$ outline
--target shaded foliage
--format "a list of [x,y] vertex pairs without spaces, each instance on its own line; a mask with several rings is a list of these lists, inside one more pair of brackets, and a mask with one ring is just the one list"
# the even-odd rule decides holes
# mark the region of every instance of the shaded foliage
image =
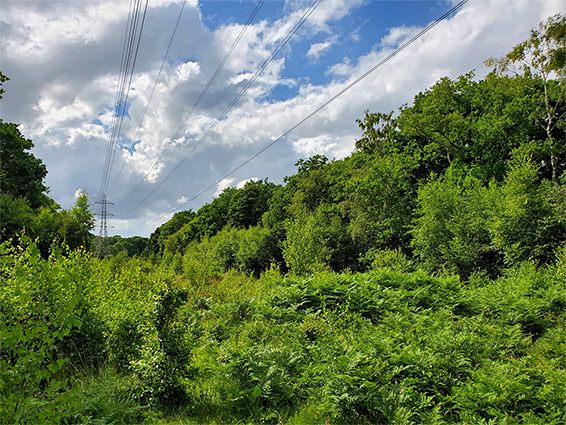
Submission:
[[17,125],[12,123],[6,123],[0,120],[0,156],[2,159],[0,162],[0,176],[1,182],[0,193],[9,195],[15,198],[21,198],[26,200],[33,209],[49,203],[47,196],[45,194],[47,188],[44,184],[44,179],[48,171],[42,161],[27,151],[33,148],[33,143],[22,135]]

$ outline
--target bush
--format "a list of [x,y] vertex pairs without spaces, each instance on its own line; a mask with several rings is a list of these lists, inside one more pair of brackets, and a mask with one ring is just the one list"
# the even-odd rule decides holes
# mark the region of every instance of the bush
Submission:
[[566,211],[564,207],[566,186],[551,182],[540,182],[539,171],[530,159],[519,157],[512,162],[512,167],[502,187],[502,200],[491,227],[494,245],[504,253],[507,264],[514,265],[528,259],[532,259],[542,264],[552,262],[555,258],[555,252],[559,247],[564,245],[564,238],[566,234]]
[[169,287],[157,294],[152,319],[155,331],[147,335],[141,358],[133,363],[133,369],[140,379],[141,386],[138,390],[138,396],[144,401],[168,407],[181,405],[188,400],[182,381],[186,376],[186,366],[189,360],[190,348],[185,340],[186,324],[178,320],[177,312],[180,306],[187,301],[187,291]]
[[111,365],[119,372],[126,372],[130,367],[131,362],[135,361],[140,355],[143,335],[137,322],[130,318],[126,318],[119,322],[115,330],[110,335],[108,339],[109,360]]
[[[56,398],[66,387],[64,367],[70,363],[72,342],[80,345],[82,322],[81,318],[83,310],[82,303],[87,272],[88,256],[80,251],[69,253],[68,257],[63,256],[61,250],[53,247],[49,260],[42,260],[37,244],[24,237],[20,248],[10,247],[5,243],[0,246],[1,263],[0,320],[1,337],[0,354],[0,414],[4,423],[17,423],[21,421],[42,422],[61,422],[65,416],[54,405]],[[81,353],[72,351],[73,355]]]
[[442,178],[433,178],[419,190],[417,214],[412,232],[413,236],[412,244],[417,256],[428,270],[440,270],[444,268],[465,278],[478,271],[483,270],[493,277],[499,273],[502,263],[502,254],[493,246],[490,229],[499,199],[499,195],[497,186],[484,187],[481,181],[457,167],[453,165]]

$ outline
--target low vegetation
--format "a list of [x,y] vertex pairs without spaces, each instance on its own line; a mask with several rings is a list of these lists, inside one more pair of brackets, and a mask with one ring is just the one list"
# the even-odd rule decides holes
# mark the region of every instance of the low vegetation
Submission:
[[93,256],[93,217],[84,193],[71,210],[62,210],[46,194],[44,165],[26,152],[31,146],[14,124],[1,123],[3,151],[15,151],[14,160],[1,162],[0,365],[0,423],[82,423],[105,424],[156,423],[398,424],[423,423],[565,423],[566,339],[566,102],[564,85],[565,17],[557,15],[541,25],[506,57],[489,61],[495,70],[479,81],[470,73],[455,80],[441,79],[396,113],[365,113],[355,152],[341,161],[318,156],[297,162],[297,173],[278,186],[266,180],[248,182],[242,189],[230,188],[197,211],[181,211],[147,238],[113,238],[106,242],[100,259]]

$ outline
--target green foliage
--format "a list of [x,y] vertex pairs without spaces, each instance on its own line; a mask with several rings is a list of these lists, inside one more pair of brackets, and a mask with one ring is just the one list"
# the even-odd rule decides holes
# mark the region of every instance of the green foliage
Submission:
[[[42,259],[37,245],[24,237],[21,251],[6,244],[1,244],[1,267],[2,283],[0,317],[1,340],[0,355],[1,400],[0,411],[3,423],[15,423],[21,420],[36,422],[60,422],[64,416],[55,405],[56,399],[67,384],[67,380],[62,372],[72,359],[69,349],[81,333],[84,316],[83,284],[89,274],[86,256],[80,252],[73,253],[67,257],[63,257],[61,251],[54,248],[48,262]],[[34,406],[38,397],[43,401]]]
[[486,187],[470,173],[453,166],[440,178],[433,178],[419,190],[418,216],[415,221],[412,241],[415,252],[427,268],[434,270],[445,268],[466,278],[475,272],[482,271],[494,276],[501,271],[503,263],[514,265],[531,258],[541,263],[548,263],[554,261],[554,252],[563,245],[566,232],[566,221],[564,213],[564,186],[554,182],[541,182],[537,167],[528,159],[519,156],[511,164],[509,173],[500,187],[493,183]]
[[290,271],[295,274],[302,275],[312,273],[324,269],[325,265],[329,260],[331,255],[330,248],[324,243],[327,236],[327,229],[319,226],[314,215],[309,215],[303,213],[293,221],[288,222],[286,229],[286,237],[283,247],[283,256]]
[[529,38],[515,46],[506,56],[500,59],[490,59],[486,62],[490,65],[501,71],[507,70],[514,64],[518,65],[524,72],[528,72],[534,74],[540,73],[547,77],[552,71],[562,75],[566,66],[566,16],[557,14],[540,23],[538,28],[532,29]]
[[484,183],[488,183],[492,178],[499,182],[503,180],[508,169],[507,164],[515,150],[527,151],[540,162],[548,162],[548,152],[539,141],[544,138],[543,129],[534,118],[534,112],[537,108],[538,97],[542,92],[540,84],[533,78],[516,76],[512,77],[492,73],[479,81],[474,97],[475,120],[474,141],[472,148],[473,167],[478,176]]
[[155,295],[173,281],[173,277],[165,270],[155,266],[142,259],[124,257],[101,261],[93,259],[92,272],[89,282],[88,291],[93,311],[104,322],[111,332],[115,331],[125,321],[132,321],[142,328],[148,324]]
[[502,188],[502,200],[493,225],[493,234],[494,244],[504,252],[506,261],[512,264],[531,258],[544,263],[552,261],[556,249],[563,244],[566,233],[566,217],[564,213],[563,202],[565,198],[565,186],[549,183],[540,184],[537,167],[530,161],[524,158],[517,158],[514,162],[511,170]]
[[109,363],[119,372],[124,372],[128,370],[131,363],[140,357],[143,334],[138,323],[130,318],[127,317],[118,322],[115,329],[109,336],[107,341],[109,353]]
[[[554,182],[566,168],[566,158],[563,154],[566,148],[566,129],[564,122],[566,115],[566,98],[563,86],[566,66],[566,15],[555,15],[539,24],[538,28],[531,30],[530,37],[516,46],[504,57],[500,59],[489,59],[486,63],[500,73],[511,70],[517,74],[522,73],[524,79],[538,82],[539,95],[532,96],[535,106],[531,112],[533,120],[544,130],[545,134],[540,140],[545,139],[546,151],[550,158],[551,178]],[[561,84],[557,84],[551,78],[557,75]],[[533,83],[526,86],[532,90]]]
[[456,167],[451,167],[442,178],[432,178],[419,192],[418,216],[413,229],[413,246],[418,257],[429,270],[437,270],[443,267],[464,277],[468,277],[471,273],[482,270],[492,275],[497,273],[501,265],[501,254],[493,245],[489,227],[494,220],[495,210],[499,202],[498,188],[494,185],[486,187],[469,173]]
[[524,263],[521,267],[493,284],[488,282],[477,289],[469,292],[469,303],[483,309],[482,313],[492,321],[518,327],[521,333],[529,338],[520,350],[510,348],[498,357],[492,356],[482,362],[481,366],[472,372],[468,381],[457,388],[455,394],[460,417],[466,421],[476,422],[491,420],[536,423],[559,423],[565,419],[564,410],[559,404],[563,402],[564,390],[559,383],[565,379],[564,337],[564,315],[566,306],[563,295],[557,295],[564,292],[563,280],[564,264],[537,270],[532,263]]
[[212,280],[217,279],[221,270],[221,267],[215,254],[214,245],[208,237],[199,243],[195,242],[191,243],[187,248],[182,260],[183,275],[189,282],[192,286],[197,287],[205,286]]
[[22,198],[27,200],[32,208],[37,208],[42,205],[45,205],[47,200],[45,193],[47,189],[43,182],[47,172],[46,168],[42,161],[31,154],[27,152],[34,146],[31,140],[24,138],[16,124],[6,123],[0,120],[0,156],[2,160],[0,164],[1,193],[10,195],[15,198]]
[[[316,423],[447,423],[509,421],[552,423],[563,421],[562,383],[566,375],[564,332],[566,259],[562,248],[553,264],[543,267],[527,261],[494,281],[482,274],[473,274],[465,285],[456,277],[434,277],[423,271],[405,272],[414,266],[398,251],[375,251],[373,271],[361,274],[312,273],[309,277],[282,276],[273,267],[258,279],[233,272],[216,274],[186,288],[173,285],[169,275],[140,259],[96,260],[79,253],[65,257],[56,254],[47,262],[32,245],[22,253],[8,247],[2,272],[9,283],[2,296],[3,329],[13,329],[12,317],[30,318],[24,333],[45,321],[46,309],[34,309],[31,316],[21,290],[31,286],[30,274],[42,277],[49,271],[53,288],[66,281],[82,295],[71,306],[58,295],[50,301],[58,309],[69,307],[81,325],[69,326],[66,337],[44,332],[34,344],[18,342],[21,352],[12,351],[10,362],[0,363],[10,368],[15,358],[33,359],[44,345],[46,357],[32,364],[34,374],[10,374],[3,370],[2,379],[27,390],[18,407],[20,421],[119,423],[154,421],[172,410],[180,422],[199,423],[251,422]],[[99,373],[91,367],[86,378],[72,378],[73,355],[64,347],[78,347],[80,341],[89,340],[93,351],[98,337],[87,328],[96,326],[104,331],[109,363],[118,369],[118,374],[104,366]],[[44,377],[31,393],[29,382],[54,360],[65,359],[47,382]],[[3,357],[15,332],[2,333]],[[12,389],[3,400],[5,412],[14,398]],[[48,393],[55,382],[61,382],[58,392]],[[66,338],[74,338],[75,345],[65,344]],[[47,347],[45,337],[55,341]],[[40,293],[44,300],[52,296]]]
[[[119,423],[172,421],[198,423],[564,423],[566,276],[566,184],[558,178],[564,167],[564,81],[551,78],[560,74],[562,17],[556,17],[537,29],[510,60],[530,61],[530,70],[510,77],[494,72],[479,81],[470,73],[453,80],[444,78],[416,97],[412,106],[403,106],[397,115],[365,112],[356,152],[344,159],[331,161],[320,155],[297,162],[297,174],[285,178],[285,186],[253,180],[240,189],[230,188],[195,212],[178,213],[148,238],[111,238],[108,259],[93,259],[82,250],[63,249],[88,246],[93,222],[85,193],[71,210],[62,210],[45,196],[33,202],[20,193],[1,192],[2,238],[17,237],[2,245],[0,307],[0,409],[2,423]],[[24,153],[31,142],[23,140],[13,124],[2,129],[13,133]],[[24,155],[23,164],[39,164]]]
[[377,250],[369,251],[361,260],[362,263],[369,265],[371,269],[388,268],[397,271],[405,272],[414,270],[415,263],[398,249],[396,250],[387,249],[383,250]]
[[[342,160],[329,160],[320,154],[297,162],[297,174],[284,178],[285,186],[276,186],[261,182],[249,182],[244,189],[228,189],[211,203],[202,207],[194,218],[165,240],[163,261],[180,271],[180,253],[189,264],[189,245],[210,237],[206,242],[217,271],[232,269],[260,274],[273,260],[297,274],[306,274],[323,269],[360,271],[370,266],[373,253],[398,251],[412,260],[420,260],[428,270],[454,272],[465,278],[481,271],[493,277],[500,275],[504,268],[529,258],[545,263],[552,262],[564,232],[564,183],[557,178],[566,165],[564,154],[565,106],[563,81],[551,79],[561,71],[553,65],[552,72],[526,72],[510,76],[495,71],[479,81],[472,71],[455,79],[442,78],[428,89],[416,95],[412,104],[401,107],[398,114],[365,112],[364,120],[357,120],[362,132],[356,152]],[[531,61],[538,53],[548,61],[560,60],[563,17],[554,17],[531,34],[531,40],[525,42],[521,60]],[[530,186],[518,181],[516,158],[530,157],[539,173]],[[249,232],[239,232],[242,228],[255,229]]]
[[177,213],[171,221],[163,225],[150,236],[148,247],[148,254],[161,254],[165,256],[179,254],[183,255],[185,251],[190,244],[215,235],[228,225],[238,229],[244,229],[258,225],[262,219],[262,215],[268,210],[271,197],[277,186],[272,183],[260,180],[247,182],[242,189],[227,188],[216,198],[210,204],[206,204],[195,213],[185,214]]
[[[5,82],[9,80],[10,79],[6,76],[0,71],[0,86]],[[2,95],[5,93],[4,89],[0,88],[0,99],[2,99]]]
[[236,253],[237,268],[243,272],[252,273],[257,277],[279,259],[280,255],[280,251],[277,245],[277,241],[272,238],[269,230],[258,227],[252,227],[245,230],[241,230],[242,235],[240,244]]
[[[312,423],[328,421],[332,423],[457,423],[468,420],[483,421],[519,418],[533,422],[558,421],[561,407],[560,395],[549,395],[558,385],[566,367],[561,349],[563,343],[554,330],[563,329],[564,304],[557,303],[557,293],[564,295],[563,283],[557,279],[564,270],[556,266],[538,270],[527,264],[510,275],[493,282],[477,275],[471,286],[463,286],[457,278],[432,277],[423,272],[403,273],[381,268],[371,273],[355,275],[316,274],[308,278],[271,276],[269,288],[251,298],[232,290],[232,297],[193,298],[178,314],[186,314],[187,336],[195,348],[188,368],[192,371],[184,385],[194,396],[185,414],[197,421]],[[507,367],[508,362],[529,364],[529,383],[524,387],[515,366]],[[493,383],[504,389],[507,398],[499,397],[491,402]],[[498,368],[497,380],[489,376],[490,368]],[[535,333],[534,322],[543,324]],[[483,384],[487,377],[492,384]],[[494,407],[485,410],[486,403]]]
[[306,161],[300,160],[296,163],[299,172],[294,176],[287,178],[287,186],[291,191],[293,205],[289,207],[291,211],[299,213],[304,210],[312,212],[323,202],[329,197],[331,184],[328,178],[329,165],[325,156],[316,155]]
[[155,230],[150,236],[147,246],[147,251],[148,255],[154,255],[161,254],[163,251],[165,246],[165,242],[169,236],[173,235],[177,232],[187,223],[194,219],[196,214],[190,210],[175,213],[171,220],[170,220]]
[[138,397],[145,402],[154,403],[164,406],[174,406],[187,402],[187,395],[181,381],[186,377],[186,365],[189,359],[190,347],[184,336],[186,329],[185,324],[178,318],[177,311],[182,304],[187,301],[187,292],[171,287],[156,294],[155,306],[151,316],[155,334],[150,331],[143,348],[142,356],[139,360],[133,363],[133,370],[140,380],[140,386],[137,390]]
[[[117,235],[105,238],[104,243],[104,249],[108,254],[110,256],[115,256],[122,252],[125,252],[127,257],[138,257],[150,253],[148,247],[151,242],[150,239],[138,236],[126,238]],[[96,245],[95,241],[94,245]]]
[[[185,277],[189,279],[192,285],[197,287],[216,277],[221,272],[227,272],[232,269],[247,273],[252,273],[257,277],[273,263],[281,262],[281,251],[275,238],[270,230],[259,226],[246,229],[225,228],[214,236],[203,240],[199,243],[194,242],[188,246],[182,259],[179,256],[180,268],[179,273],[183,273]],[[169,267],[174,267],[177,263],[174,256]]]
[[90,207],[88,199],[88,194],[85,192],[81,192],[78,197],[74,205],[69,212],[69,217],[66,224],[67,243],[71,249],[81,246],[88,250],[91,244],[91,232],[95,226],[95,219]]
[[64,423],[73,424],[82,424],[86,423],[100,425],[126,425],[134,423],[143,423],[146,418],[146,409],[138,402],[134,398],[132,394],[132,388],[135,384],[134,378],[117,375],[112,369],[105,368],[99,372],[83,378],[67,392],[61,396],[57,403],[57,407],[68,416]]
[[235,192],[231,200],[228,215],[228,224],[233,227],[238,228],[247,228],[257,225],[261,220],[262,215],[267,211],[269,202],[276,184],[266,182],[259,180],[257,181],[247,181],[243,188]]
[[[475,168],[478,176],[487,184],[492,178],[501,181],[506,170],[506,163],[510,158],[513,150],[526,147],[536,152],[541,161],[545,161],[551,169],[552,155],[550,139],[557,140],[564,137],[556,125],[564,115],[564,105],[560,94],[563,90],[556,90],[553,81],[544,82],[538,76],[526,75],[505,76],[494,73],[479,81],[473,81],[473,74],[469,73],[454,80],[442,78],[429,89],[415,96],[413,106],[404,106],[396,120],[399,130],[392,135],[402,153],[412,155],[420,164],[420,172],[423,178],[432,173],[441,174],[455,161]],[[554,105],[550,116],[544,110],[546,95],[550,104]],[[545,128],[549,119],[553,129]],[[540,142],[548,138],[548,142]]]
[[380,113],[370,113],[366,110],[364,114],[365,115],[363,121],[357,120],[358,125],[364,134],[362,138],[356,141],[356,149],[374,152],[381,156],[385,153],[390,150],[391,141],[397,124],[393,118],[393,111],[388,114]]
[[323,168],[328,162],[328,158],[323,155],[315,155],[307,160],[299,159],[295,165],[297,167],[298,175],[307,174],[312,171],[318,169]]
[[18,235],[25,233],[25,229],[30,227],[34,217],[34,212],[25,199],[21,198],[15,198],[9,194],[1,193],[0,196],[0,240],[5,241]]
[[[127,373],[130,369],[131,363],[140,358],[145,330],[151,327],[152,306],[157,293],[164,289],[172,279],[168,273],[141,259],[124,256],[118,256],[104,261],[92,259],[90,278],[86,290],[90,304],[89,309],[96,320],[102,323],[104,348],[91,347],[91,353],[95,355],[104,351],[107,356],[105,360],[120,373]],[[98,339],[90,338],[92,343]]]
[[47,189],[42,182],[47,172],[41,161],[24,151],[33,147],[31,141],[23,139],[16,125],[1,123],[2,128],[0,154],[2,158],[0,172],[2,180],[2,186],[0,196],[0,241],[12,239],[15,246],[20,235],[26,234],[37,239],[37,244],[44,258],[48,256],[51,245],[55,240],[63,242],[72,249],[80,247],[90,249],[92,236],[90,232],[94,227],[94,215],[90,209],[87,194],[83,193],[79,196],[74,206],[69,210],[57,211],[60,207],[44,193]]
[[92,236],[90,232],[94,227],[94,215],[89,207],[88,198],[86,193],[82,193],[78,198],[74,206],[69,210],[56,211],[53,207],[43,207],[37,211],[30,226],[30,234],[38,240],[37,244],[45,259],[48,255],[51,244],[55,241],[64,245],[72,250],[78,248],[83,248],[90,250],[91,246]]
[[473,96],[478,84],[472,80],[474,74],[470,73],[459,77],[455,82],[445,77],[436,82],[431,89],[419,94],[415,97],[413,106],[404,109],[398,119],[399,126],[404,134],[420,139],[426,144],[423,148],[425,155],[434,163],[440,163],[444,161],[448,165],[454,161],[467,162],[470,157],[470,150],[473,145],[474,128],[473,130],[474,117]]
[[342,208],[346,209],[350,218],[348,228],[358,254],[363,255],[370,250],[381,249],[406,249],[409,243],[408,231],[413,215],[415,191],[412,175],[416,163],[410,158],[395,154],[382,157],[369,155],[364,160],[368,162],[352,173],[352,177],[345,185],[344,190],[348,195],[348,201],[342,203]]

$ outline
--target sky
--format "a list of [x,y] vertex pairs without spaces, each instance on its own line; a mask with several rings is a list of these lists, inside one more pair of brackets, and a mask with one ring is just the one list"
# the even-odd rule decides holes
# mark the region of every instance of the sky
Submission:
[[[349,156],[362,133],[356,122],[366,112],[394,112],[442,77],[454,78],[473,70],[478,79],[490,72],[483,62],[490,57],[501,57],[529,36],[529,31],[551,15],[566,12],[564,0],[472,0],[289,133],[310,114],[458,3],[454,1],[323,0],[261,72],[255,75],[312,4],[312,0],[266,0],[249,26],[245,26],[259,0],[149,0],[127,102],[124,106],[121,129],[105,193],[110,202],[109,235],[148,236],[177,211],[200,208],[228,187],[241,187],[249,180],[266,179],[280,185],[285,177],[296,173],[295,162],[319,154],[335,160]],[[71,208],[80,192],[87,192],[94,212],[100,212],[101,187],[113,125],[116,121],[116,101],[130,2],[126,0],[0,0],[0,70],[11,79],[2,85],[5,93],[0,103],[0,119],[20,124],[20,131],[35,144],[32,153],[46,164],[49,195],[64,208]],[[243,28],[244,33],[211,84],[211,79]],[[246,161],[273,142],[272,146],[250,161]],[[208,89],[194,108],[208,83]],[[173,27],[180,22],[172,39]]]

